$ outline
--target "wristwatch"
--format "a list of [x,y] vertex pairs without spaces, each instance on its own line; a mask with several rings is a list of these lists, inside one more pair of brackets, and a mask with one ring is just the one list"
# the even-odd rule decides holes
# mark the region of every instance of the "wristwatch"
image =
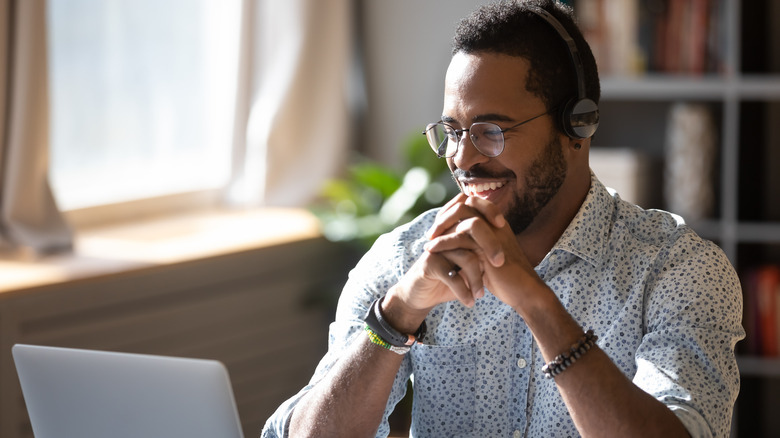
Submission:
[[382,314],[381,308],[381,304],[384,298],[384,296],[374,301],[370,307],[364,319],[367,326],[385,341],[391,345],[397,347],[409,347],[417,343],[422,343],[424,337],[428,328],[424,320],[415,334],[403,334],[394,329],[387,321]]

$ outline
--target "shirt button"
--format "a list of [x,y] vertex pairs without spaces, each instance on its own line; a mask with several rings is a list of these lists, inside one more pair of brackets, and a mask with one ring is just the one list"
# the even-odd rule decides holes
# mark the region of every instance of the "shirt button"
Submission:
[[523,358],[519,358],[517,362],[518,367],[522,369],[523,367],[524,369],[527,365],[527,361]]
[[513,433],[513,438],[521,438],[522,434],[520,430],[515,430]]

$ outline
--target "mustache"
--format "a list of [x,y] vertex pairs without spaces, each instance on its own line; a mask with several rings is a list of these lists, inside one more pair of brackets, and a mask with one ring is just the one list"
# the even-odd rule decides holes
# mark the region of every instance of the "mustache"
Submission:
[[472,178],[477,179],[506,179],[514,177],[514,173],[508,170],[501,172],[496,172],[485,169],[479,165],[475,165],[468,170],[464,170],[459,168],[452,170],[452,175],[456,182],[462,179],[468,179]]

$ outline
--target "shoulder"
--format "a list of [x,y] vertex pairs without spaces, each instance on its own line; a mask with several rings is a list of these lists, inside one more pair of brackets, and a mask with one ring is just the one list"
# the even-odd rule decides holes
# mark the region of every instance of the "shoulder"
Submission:
[[409,222],[398,227],[388,234],[393,235],[397,235],[400,240],[406,242],[410,242],[419,240],[425,237],[426,234],[433,224],[440,209],[441,208],[435,208],[424,212]]
[[648,280],[645,288],[649,315],[655,315],[649,320],[659,322],[667,319],[663,315],[678,315],[682,312],[688,314],[693,325],[701,325],[703,321],[717,320],[735,327],[739,325],[742,309],[741,285],[735,270],[723,250],[714,243],[701,237],[678,216],[662,210],[646,210],[621,201],[616,209],[616,223],[626,228],[627,233],[634,242],[633,249],[650,257],[642,267]]
[[663,210],[643,209],[618,198],[615,205],[613,221],[615,228],[622,228],[627,245],[653,259],[647,266],[657,279],[674,277],[680,280],[687,279],[694,284],[702,282],[706,283],[714,280],[732,290],[740,291],[739,281],[733,267],[723,251],[714,243],[701,237],[679,216]]
[[422,253],[424,244],[428,241],[427,234],[428,230],[432,227],[439,209],[437,208],[426,211],[410,221],[379,237],[368,253],[374,253],[379,252],[385,254],[392,254],[401,264],[401,269],[404,273],[420,255]]
[[650,244],[662,246],[667,245],[686,235],[695,236],[695,232],[687,225],[682,217],[663,210],[653,209],[645,209],[624,200],[614,194],[615,201],[612,220],[616,227],[624,229],[633,239]]
[[686,259],[709,260],[715,263],[731,266],[724,252],[712,242],[699,236],[680,216],[666,211],[655,209],[645,209],[617,198],[613,215],[613,227],[622,229],[629,240],[650,251],[649,247],[653,248],[656,255],[669,261]]
[[421,255],[425,242],[427,242],[426,233],[436,218],[437,208],[426,212],[409,222],[379,237],[350,272],[348,286],[356,282],[363,285],[359,289],[364,290],[367,284],[372,285],[370,289],[374,290],[372,298],[382,294],[402,276]]

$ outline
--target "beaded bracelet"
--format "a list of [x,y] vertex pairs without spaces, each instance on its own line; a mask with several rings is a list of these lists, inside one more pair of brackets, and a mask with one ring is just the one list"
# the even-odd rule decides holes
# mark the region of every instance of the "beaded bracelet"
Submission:
[[411,347],[406,346],[402,347],[398,347],[393,345],[389,343],[385,340],[367,325],[366,324],[365,330],[369,338],[370,342],[374,344],[389,350],[395,353],[400,355],[404,355],[410,351]]
[[553,378],[573,364],[583,355],[595,345],[598,338],[593,332],[592,330],[588,330],[579,340],[577,343],[572,345],[568,355],[564,353],[557,356],[550,362],[542,367],[542,371],[546,378]]

